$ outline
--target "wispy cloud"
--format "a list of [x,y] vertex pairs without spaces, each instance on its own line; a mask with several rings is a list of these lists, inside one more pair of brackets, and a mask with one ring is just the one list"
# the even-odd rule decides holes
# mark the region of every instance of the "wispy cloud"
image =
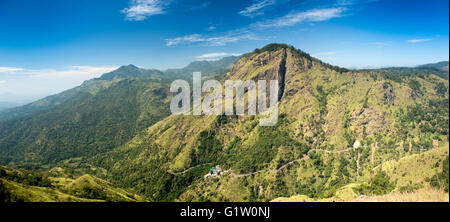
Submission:
[[[343,12],[350,11],[351,5],[355,5],[357,0],[346,1],[342,0],[337,4],[329,5],[328,8],[317,8],[299,12],[300,11],[294,11],[283,16],[270,19],[266,19],[249,25],[236,30],[231,30],[225,33],[219,34],[190,34],[188,35],[165,39],[167,46],[177,46],[183,44],[191,44],[196,43],[205,46],[221,46],[245,40],[263,40],[259,36],[260,31],[273,28],[292,26],[305,22],[320,22],[348,15]],[[255,0],[252,5],[251,5],[238,13],[247,16],[253,16],[264,12],[266,7],[279,3],[278,0]],[[211,26],[207,31],[213,31],[216,26]],[[370,1],[368,0],[360,0],[363,1]]]
[[268,7],[269,6],[274,5],[276,2],[276,0],[256,0],[254,3],[238,13],[244,16],[253,17],[255,16],[264,14],[264,9]]
[[140,21],[144,20],[153,15],[162,14],[164,13],[164,6],[167,5],[167,1],[166,3],[161,0],[132,0],[128,8],[124,8],[121,12],[125,14],[126,15],[126,19],[132,21]]
[[197,4],[195,5],[190,7],[189,9],[192,10],[198,10],[206,8],[212,3],[210,2],[205,2],[201,4]]
[[100,75],[118,68],[118,66],[71,66],[64,69],[34,69],[18,68],[4,67],[0,67],[1,73],[17,76],[26,76],[32,78],[81,78],[86,79],[98,77]]
[[0,81],[4,83],[0,83],[0,100],[7,101],[28,101],[35,100],[42,97],[61,92],[68,89],[78,86],[85,81],[94,78],[98,77],[117,68],[116,66],[68,66],[70,67],[58,68],[47,68],[37,69],[21,68],[0,73]]
[[433,40],[434,39],[413,39],[411,40],[407,40],[408,43],[414,43],[412,44],[416,43],[425,42]]
[[314,9],[306,11],[300,12],[291,13],[279,18],[267,20],[262,22],[257,23],[256,26],[262,28],[279,27],[292,26],[304,22],[316,22],[329,20],[335,18],[342,17],[347,9],[343,7],[338,7],[336,8],[318,9]]
[[86,79],[98,77],[102,74],[108,72],[112,71],[118,68],[118,66],[97,67],[91,66],[70,66],[65,69],[61,70],[52,69],[32,70],[27,73],[31,74],[33,77],[38,78],[64,78],[68,77],[79,78],[86,78]]
[[389,46],[393,44],[393,42],[380,41],[376,41],[374,42],[369,42],[368,44],[376,46],[379,48],[386,47],[384,46]]
[[321,52],[312,54],[312,56],[320,59],[330,61],[330,60],[334,60],[335,58],[333,56],[339,53],[334,51],[330,51],[328,52]]
[[0,67],[0,72],[15,72],[24,70],[23,68],[11,67]]
[[5,80],[0,80],[0,84],[4,84],[8,81]]
[[242,54],[236,53],[232,53],[219,52],[215,53],[211,53],[203,54],[199,56],[194,57],[199,60],[216,60],[222,57],[229,56],[239,56]]
[[215,35],[207,36],[198,34],[194,34],[175,38],[166,39],[166,46],[176,46],[182,44],[196,43],[200,43],[209,46],[223,46],[229,43],[234,43],[243,40],[259,40],[259,38],[252,33],[247,31],[243,32],[238,32],[234,33],[234,32],[227,33],[220,35]]
[[366,4],[376,2],[379,0],[337,0],[335,4],[335,5],[340,6],[346,6]]

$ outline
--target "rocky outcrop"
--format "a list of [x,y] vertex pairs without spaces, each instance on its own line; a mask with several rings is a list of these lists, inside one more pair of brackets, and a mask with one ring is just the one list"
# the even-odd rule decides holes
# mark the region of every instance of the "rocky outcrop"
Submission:
[[386,82],[384,83],[383,84],[383,89],[382,91],[384,96],[383,100],[384,104],[388,105],[392,105],[393,104],[395,99],[395,95],[393,87],[391,83],[390,82]]

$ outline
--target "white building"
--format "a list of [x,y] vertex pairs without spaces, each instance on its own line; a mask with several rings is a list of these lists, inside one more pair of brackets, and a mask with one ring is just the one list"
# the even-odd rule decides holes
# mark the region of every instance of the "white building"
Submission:
[[353,143],[353,148],[356,149],[360,147],[361,146],[361,142],[360,144],[359,140],[356,140],[354,144]]

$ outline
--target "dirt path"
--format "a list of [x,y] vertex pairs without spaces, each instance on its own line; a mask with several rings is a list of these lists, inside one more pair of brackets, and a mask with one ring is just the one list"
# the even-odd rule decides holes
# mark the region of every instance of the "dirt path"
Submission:
[[340,153],[347,152],[356,148],[348,148],[343,150],[332,151],[320,149],[312,149],[308,151],[308,153],[312,151],[321,151],[327,153]]
[[285,168],[289,165],[293,164],[293,163],[301,161],[310,158],[307,156],[301,158],[293,160],[283,165],[277,169],[265,169],[257,171],[251,173],[243,174],[236,174],[231,171],[232,170],[223,171],[229,173],[234,177],[244,177],[254,175],[259,173],[266,172],[275,173]]
[[[307,156],[297,159],[291,161],[282,165],[282,166],[277,169],[267,169],[256,171],[251,173],[243,174],[236,174],[231,171],[232,170],[223,172],[228,172],[234,177],[244,177],[253,175],[264,172],[268,172],[275,173],[285,168],[289,165],[293,164],[293,163],[308,159],[309,159],[309,156]],[[321,151],[327,153],[340,153],[347,152],[355,148],[347,148],[349,149],[335,151],[331,151],[320,149],[312,149],[308,151],[308,153],[312,151]]]
[[[264,172],[267,172],[276,173],[281,170],[294,163],[299,162],[303,160],[309,159],[309,156],[304,156],[304,157],[296,159],[284,164],[280,167],[277,169],[265,169],[249,173],[243,174],[236,174],[231,171],[233,170],[226,170],[222,172],[226,173],[230,173],[231,176],[239,178],[241,177],[245,177],[257,174]],[[308,153],[314,151],[319,151],[327,153],[340,153],[347,152],[355,148],[350,148],[336,151],[332,151],[320,149],[312,149],[308,151]],[[170,174],[174,175],[178,175],[183,174],[195,168],[210,164],[212,163],[205,163],[207,164],[203,164],[191,167],[183,171],[177,172],[176,173],[169,170],[167,172]]]
[[206,163],[204,164],[203,164],[191,167],[183,171],[177,172],[173,172],[169,170],[167,172],[170,174],[174,175],[178,175],[183,174],[195,168],[196,168],[210,164],[212,163]]

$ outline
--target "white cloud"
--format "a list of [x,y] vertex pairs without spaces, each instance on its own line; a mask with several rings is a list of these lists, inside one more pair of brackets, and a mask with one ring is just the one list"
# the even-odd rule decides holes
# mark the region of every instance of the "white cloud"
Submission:
[[196,4],[194,3],[195,5],[188,8],[188,10],[198,10],[206,8],[212,3],[210,2],[205,2],[201,4]]
[[218,53],[209,53],[194,57],[198,59],[210,58],[221,57],[226,56],[229,54],[224,52],[220,52]]
[[34,78],[81,78],[85,79],[94,78],[104,73],[112,71],[118,68],[118,66],[102,66],[98,67],[92,66],[71,66],[64,69],[32,69],[18,68],[4,67],[0,67],[0,72],[8,74],[12,74],[16,76],[20,75],[21,76],[26,76]]
[[337,0],[335,4],[338,5],[342,6],[346,6],[353,5],[355,3],[354,0]]
[[263,13],[264,8],[265,8],[268,6],[274,5],[276,2],[276,0],[257,0],[257,1],[253,3],[253,4],[238,13],[244,16],[253,17],[257,15],[262,15]]
[[100,75],[114,70],[118,68],[118,66],[97,67],[91,66],[70,66],[65,69],[61,70],[52,69],[30,70],[27,73],[31,75],[32,77],[37,78],[68,78],[66,77],[75,78],[80,78],[87,79],[99,77]]
[[413,39],[411,40],[407,40],[408,43],[414,43],[412,44],[417,43],[424,42],[434,40],[432,39]]
[[5,80],[0,80],[0,84],[4,84],[8,81]]
[[166,46],[176,46],[180,44],[195,43],[202,43],[208,46],[223,46],[229,43],[237,42],[243,40],[258,40],[260,39],[250,32],[232,32],[221,35],[211,36],[206,36],[198,34],[195,34],[179,37],[168,39],[166,39]]
[[198,61],[217,61],[221,59],[222,58],[207,58],[203,59],[198,59]]
[[366,4],[376,2],[379,0],[337,0],[335,4],[335,5],[340,6],[348,6],[362,4]]
[[312,54],[312,56],[318,58],[322,60],[330,61],[336,59],[332,56],[337,54],[339,53],[332,51],[328,51],[330,52],[323,52]]
[[[324,21],[343,16],[347,8],[343,7],[333,7],[335,8],[316,9],[300,12],[291,13],[279,18],[271,19],[255,23],[247,27],[235,30],[232,30],[223,34],[211,35],[193,34],[172,38],[165,39],[167,46],[176,46],[182,44],[200,43],[206,46],[221,46],[245,40],[263,40],[254,33],[262,29],[277,27],[291,26],[303,22],[315,22]],[[271,1],[258,1],[243,11],[250,13],[250,12],[254,13],[271,4],[276,4]],[[242,10],[240,13],[244,13]]]
[[[52,68],[46,69],[36,69],[18,68],[19,71],[5,72],[0,73],[0,95],[0,100],[9,101],[31,101],[78,86],[87,80],[100,76],[104,73],[109,72],[117,68],[116,66],[71,66],[59,69]],[[8,97],[3,93],[12,94]],[[3,84],[6,80],[7,84]]]
[[370,44],[378,46],[387,46],[391,44],[388,42],[383,42],[379,41],[377,42],[370,42]]
[[232,56],[238,56],[242,54],[235,53],[231,53],[220,52],[216,53],[211,53],[203,54],[199,56],[194,57],[199,60],[215,60],[219,58],[219,57]]
[[164,8],[165,4],[163,1],[159,0],[132,0],[129,7],[128,8],[124,8],[121,12],[125,14],[126,14],[126,19],[132,21],[141,21],[153,15],[162,14],[164,13]]
[[0,72],[15,72],[24,70],[23,68],[11,67],[0,67]]
[[339,8],[318,9],[314,9],[306,11],[301,12],[291,13],[279,18],[273,19],[258,23],[255,25],[261,28],[279,27],[290,26],[300,23],[305,22],[315,22],[324,21],[343,16],[343,12],[347,9],[343,7],[337,7]]

